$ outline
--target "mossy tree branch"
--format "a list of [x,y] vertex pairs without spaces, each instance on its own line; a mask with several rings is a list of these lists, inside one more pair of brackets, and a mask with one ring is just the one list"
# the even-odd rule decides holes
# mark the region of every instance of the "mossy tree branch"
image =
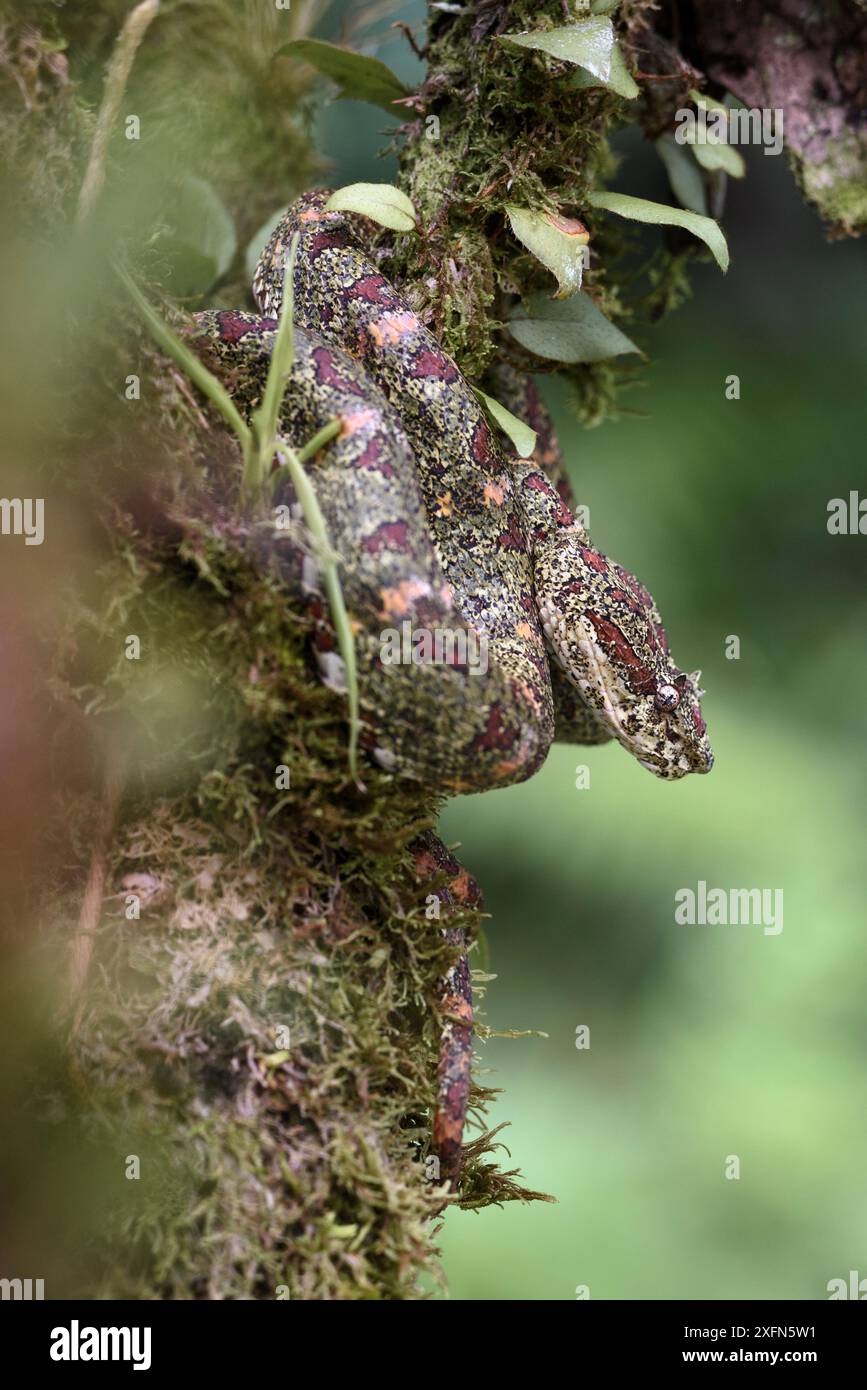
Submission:
[[[32,1233],[19,1265],[46,1272],[53,1296],[212,1298],[418,1298],[420,1274],[435,1268],[433,1217],[450,1197],[424,1176],[438,1053],[437,986],[456,951],[424,918],[424,899],[438,884],[417,879],[406,847],[437,820],[437,788],[404,786],[371,765],[362,790],[346,778],[345,703],[320,684],[310,658],[311,622],[288,602],[286,585],[303,558],[287,538],[277,567],[272,539],[238,510],[237,436],[246,450],[254,433],[190,359],[180,357],[142,292],[127,283],[149,332],[117,315],[115,293],[89,308],[88,371],[57,405],[50,450],[34,430],[33,454],[63,459],[50,479],[57,516],[99,518],[102,548],[67,563],[50,684],[56,703],[51,756],[70,775],[45,797],[36,940],[65,965],[85,894],[94,839],[112,819],[113,785],[88,793],[82,734],[110,718],[127,740],[127,790],[85,913],[93,956],[75,1040],[76,1086],[72,1087],[40,1006],[27,1026],[10,1010],[0,1055],[18,1058],[25,1035],[30,1056],[9,1072],[7,1131],[15,1137],[15,1194],[46,1152],[60,1156],[33,1201],[3,1226]],[[552,89],[548,61],[489,47],[502,32],[563,23],[563,5],[487,0],[457,13],[432,9],[427,73],[407,129],[400,178],[420,212],[425,236],[402,242],[389,265],[467,368],[479,371],[503,347],[502,316],[509,299],[548,285],[545,273],[507,239],[501,213],[506,202],[580,212],[587,190],[607,180],[613,166],[605,137],[623,116],[624,100],[606,91]],[[312,169],[317,156],[288,116],[301,82],[269,59],[282,39],[271,11],[252,34],[246,8],[193,1],[161,12],[162,42],[148,75],[175,95],[178,55],[207,48],[208,61],[191,68],[189,98],[200,122],[233,96],[209,178],[222,186],[239,222],[288,197],[285,169]],[[76,19],[52,6],[50,35],[0,33],[0,116],[19,165],[13,208],[52,245],[61,208],[73,223],[92,106],[78,86],[108,61],[115,6],[96,0],[67,48],[60,26]],[[647,65],[672,58],[688,91],[698,71],[716,71],[710,43],[682,54],[669,9],[623,0],[617,30],[636,70],[643,23],[659,42]],[[535,1196],[495,1165],[489,1134],[468,1146],[461,1201],[470,1207]],[[615,319],[630,289],[618,266],[619,233],[599,219],[587,289]],[[604,363],[574,372],[585,419],[600,418],[615,400],[615,369]],[[65,337],[66,304],[50,302],[43,351],[66,368],[81,356],[82,321]],[[273,424],[276,380],[256,454],[256,480],[265,482],[279,439]],[[103,142],[88,189],[113,188],[112,149]],[[334,424],[282,465],[299,483],[307,454],[328,443]],[[149,227],[137,265],[159,268],[159,232]],[[141,1182],[127,1182],[118,1154],[141,1158]],[[117,388],[130,371],[142,387],[133,407]],[[482,919],[470,908],[454,919],[471,939]],[[87,191],[84,211],[95,220],[106,202]],[[43,1064],[38,1106],[32,1104],[34,1057]],[[244,112],[255,112],[248,146],[237,133]],[[205,413],[188,383],[192,380],[219,414]],[[427,138],[426,116],[438,116],[442,138]],[[472,1096],[479,1117],[491,1095],[477,1086]],[[127,636],[139,639],[140,659],[126,659]],[[271,36],[263,85],[262,24]],[[674,276],[658,300],[677,298]]]

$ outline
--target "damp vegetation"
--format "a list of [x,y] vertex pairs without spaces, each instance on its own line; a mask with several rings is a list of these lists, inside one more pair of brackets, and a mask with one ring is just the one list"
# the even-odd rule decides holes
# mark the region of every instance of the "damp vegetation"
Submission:
[[[440,1182],[428,1155],[440,1033],[439,985],[459,949],[425,910],[442,881],[422,878],[407,846],[438,820],[437,789],[399,781],[362,758],[353,776],[347,698],[320,684],[310,650],[311,619],[288,605],[264,512],[243,503],[244,445],[153,324],[181,338],[193,308],[250,304],[246,248],[277,207],[328,175],[310,132],[325,75],[348,95],[379,101],[417,225],[380,236],[383,271],[404,283],[415,307],[476,382],[496,358],[566,377],[585,425],[612,415],[652,341],[652,324],[687,294],[689,261],[721,254],[708,228],[721,209],[722,175],[696,165],[701,225],[652,227],[647,259],[637,257],[642,223],[666,220],[604,197],[618,169],[610,138],[627,123],[642,125],[652,150],[700,78],[700,50],[678,51],[665,14],[641,0],[577,7],[486,1],[431,13],[424,80],[412,91],[381,67],[361,69],[311,43],[312,5],[283,10],[199,1],[150,6],[99,154],[107,66],[132,5],[96,0],[60,8],[22,4],[0,26],[0,106],[5,308],[20,331],[3,345],[4,493],[44,496],[51,553],[26,571],[9,669],[32,676],[40,698],[15,714],[21,769],[12,835],[37,894],[9,879],[14,967],[7,974],[2,1086],[14,1133],[3,1158],[4,1191],[39,1190],[4,1214],[13,1256],[46,1276],[47,1297],[397,1299],[424,1297],[436,1275],[436,1224],[444,1209],[543,1199],[510,1167],[490,1089],[476,1083],[459,1192]],[[448,920],[471,940],[477,1002],[484,997],[479,908],[463,905]],[[565,58],[554,34],[573,23],[609,37],[594,71],[591,45]],[[331,38],[353,51],[375,15],[360,5]]]

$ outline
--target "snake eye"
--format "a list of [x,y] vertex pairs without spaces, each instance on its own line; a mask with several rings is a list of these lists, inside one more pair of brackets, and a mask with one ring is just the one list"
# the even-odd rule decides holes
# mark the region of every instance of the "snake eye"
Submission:
[[655,706],[658,710],[667,712],[676,708],[679,702],[680,694],[678,690],[670,684],[662,683],[657,687],[654,699]]

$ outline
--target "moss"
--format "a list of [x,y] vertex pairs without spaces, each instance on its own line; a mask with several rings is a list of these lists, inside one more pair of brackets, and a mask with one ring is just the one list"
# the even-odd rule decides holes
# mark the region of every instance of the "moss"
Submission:
[[[512,49],[497,40],[502,33],[549,29],[564,23],[562,8],[515,1],[433,19],[428,60],[430,77],[420,90],[421,116],[408,130],[401,148],[401,181],[418,209],[426,231],[421,244],[409,237],[398,247],[393,267],[396,276],[414,285],[414,305],[470,377],[480,376],[491,360],[502,354],[534,371],[554,370],[555,365],[524,353],[502,328],[511,306],[530,292],[551,290],[551,277],[531,255],[521,252],[507,228],[504,211],[506,204],[582,217],[590,228],[592,255],[584,286],[610,318],[625,320],[657,314],[662,297],[626,304],[617,285],[627,274],[617,269],[630,235],[588,209],[587,193],[610,178],[616,163],[608,137],[627,120],[628,103],[601,88],[577,90],[573,85],[574,67],[539,53]],[[558,370],[574,386],[573,400],[584,423],[595,424],[615,411],[621,366],[558,366]],[[629,22],[647,6],[638,3],[623,8]],[[669,255],[663,250],[655,260],[661,275]]]
[[57,215],[70,210],[80,182],[79,172],[86,157],[93,124],[90,113],[77,97],[62,39],[54,28],[42,32],[4,20],[0,21],[0,141],[4,150],[0,187],[4,222],[14,210],[17,227],[24,233],[43,235]]
[[[317,683],[308,665],[305,622],[286,611],[285,595],[255,541],[224,517],[181,519],[178,497],[173,514],[186,533],[178,546],[134,534],[135,572],[124,557],[123,520],[113,517],[112,538],[118,553],[100,577],[115,601],[102,633],[136,632],[149,659],[146,680],[134,662],[118,661],[102,682],[94,715],[110,713],[131,757],[123,822],[113,841],[109,900],[101,921],[85,1011],[75,1044],[79,1119],[97,1149],[141,1157],[140,1180],[114,1184],[99,1212],[100,1236],[91,1235],[92,1282],[81,1291],[103,1297],[226,1297],[407,1298],[434,1254],[432,1218],[449,1197],[425,1169],[438,1054],[437,986],[455,951],[424,916],[425,896],[438,885],[418,882],[406,845],[437,817],[438,803],[370,769],[364,795],[348,782],[344,703]],[[468,1157],[460,1201],[473,1208],[529,1195],[498,1169],[483,1138]],[[56,688],[81,689],[81,670],[59,670]],[[291,768],[291,786],[277,790],[274,770],[282,763]],[[466,910],[458,920],[472,936],[479,914]],[[140,918],[126,918],[130,893],[140,898]],[[476,1088],[472,1103],[482,1108],[488,1094]]]
[[[41,826],[39,951],[46,973],[25,1016],[16,998],[5,1013],[4,1055],[17,1058],[27,1037],[28,1063],[3,1070],[4,1112],[16,1134],[2,1161],[5,1192],[34,1192],[8,1217],[55,1297],[194,1298],[414,1298],[435,1261],[436,1215],[453,1199],[426,1164],[438,1058],[440,982],[457,949],[424,916],[425,897],[440,884],[418,882],[408,843],[436,821],[440,799],[368,767],[363,792],[348,777],[346,705],[320,683],[311,657],[308,620],[296,612],[259,530],[235,513],[240,461],[234,442],[136,325],[105,269],[62,258],[93,124],[93,105],[120,9],[107,3],[51,17],[68,31],[1,30],[0,120],[21,190],[16,234],[49,246],[58,270],[43,293],[52,360],[27,444],[68,534],[62,610],[41,636],[53,705],[51,735],[56,780]],[[193,3],[166,13],[159,23],[196,29],[220,59],[197,78],[193,108],[223,109],[223,136],[207,156],[241,229],[289,194],[284,169],[306,178],[317,157],[296,119],[298,74],[285,73],[281,107],[254,89],[262,74],[263,33],[249,34],[235,7]],[[124,748],[125,779],[80,1021],[70,1038],[66,970],[100,815],[99,783],[108,748]],[[484,1133],[488,1090],[473,1089],[477,1127],[459,1200],[470,1207],[535,1197],[499,1166]],[[184,47],[165,30],[143,50],[130,97],[157,122]],[[93,243],[108,250],[125,177],[115,149]],[[146,231],[133,246],[140,266],[158,266]],[[481,915],[467,908],[452,920],[474,937]],[[122,385],[131,371],[140,378],[140,397],[127,402]],[[291,769],[291,786],[274,784],[280,764]],[[127,638],[135,635],[141,654],[129,660]],[[140,1176],[126,1176],[131,1157],[140,1159]],[[23,378],[29,339],[18,345]]]
[[[801,180],[806,196],[813,201],[835,236],[859,236],[867,227],[867,185],[863,171],[859,171],[852,177],[831,177],[826,166],[815,168],[805,166],[801,172]],[[840,166],[844,168],[852,162],[844,157],[839,159]],[[860,149],[847,152],[857,153],[858,159],[863,159]],[[845,155],[847,151],[838,149],[837,154]]]

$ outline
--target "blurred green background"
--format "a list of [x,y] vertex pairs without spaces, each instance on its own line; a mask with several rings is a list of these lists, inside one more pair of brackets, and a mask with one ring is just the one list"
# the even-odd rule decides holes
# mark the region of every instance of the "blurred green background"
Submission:
[[[725,220],[733,261],[726,278],[710,265],[693,268],[693,299],[640,340],[652,357],[623,405],[642,413],[586,432],[572,421],[564,394],[548,389],[578,498],[590,507],[594,540],[644,579],[660,604],[679,665],[704,671],[705,711],[718,762],[710,777],[663,785],[616,747],[554,749],[542,771],[525,785],[453,802],[441,828],[485,890],[491,970],[485,1021],[494,1029],[542,1029],[548,1038],[494,1039],[480,1046],[483,1082],[504,1089],[490,1117],[511,1126],[501,1135],[530,1186],[555,1195],[559,1202],[447,1215],[441,1245],[453,1299],[571,1299],[586,1284],[592,1298],[825,1298],[828,1279],[867,1272],[867,1013],[864,714],[867,679],[867,537],[828,535],[827,501],[866,486],[864,376],[867,257],[862,243],[827,243],[814,213],[803,205],[785,161],[748,149],[748,177],[729,186]],[[674,920],[674,893],[703,879],[711,886],[780,888],[784,894],[784,931],[766,936],[760,926],[678,926]],[[338,181],[391,177],[392,165],[369,159],[381,121],[356,103],[335,103],[322,116],[321,137]],[[673,202],[653,148],[626,135],[616,187],[638,195]],[[402,45],[388,45],[380,54],[410,79]],[[740,376],[740,401],[725,400],[725,378]],[[590,1026],[590,1050],[575,1049],[575,1029]],[[590,789],[575,789],[577,765],[590,767]],[[740,1180],[724,1177],[728,1155],[740,1158]],[[740,638],[740,659],[726,660],[726,637]]]

